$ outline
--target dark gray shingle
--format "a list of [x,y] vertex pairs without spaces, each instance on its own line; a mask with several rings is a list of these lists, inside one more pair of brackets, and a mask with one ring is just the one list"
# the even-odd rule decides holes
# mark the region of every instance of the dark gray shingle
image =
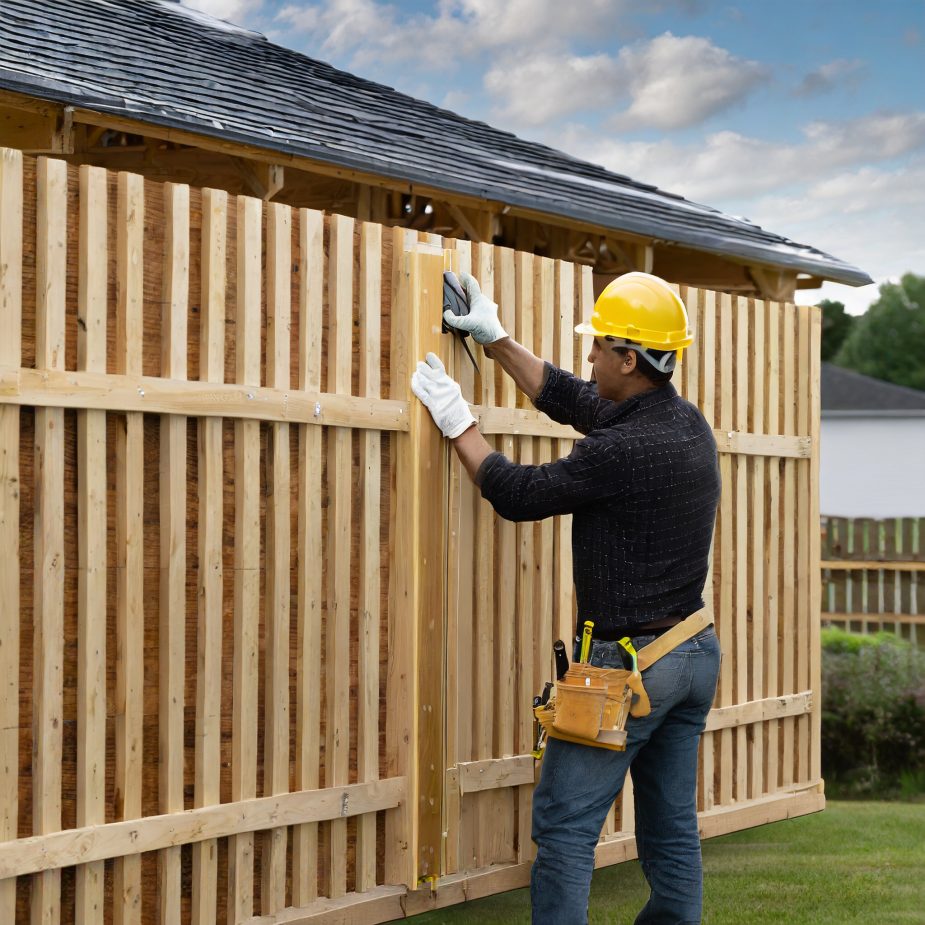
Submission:
[[172,0],[3,0],[0,16],[0,87],[42,98],[310,158],[327,163],[565,217],[584,223],[661,239],[712,252],[788,268],[857,286],[872,281],[864,271],[807,245],[798,244],[739,219],[434,106],[267,41],[264,37],[185,9]]
[[821,405],[823,413],[861,411],[894,412],[909,411],[925,413],[925,391],[899,386],[824,362],[821,368]]

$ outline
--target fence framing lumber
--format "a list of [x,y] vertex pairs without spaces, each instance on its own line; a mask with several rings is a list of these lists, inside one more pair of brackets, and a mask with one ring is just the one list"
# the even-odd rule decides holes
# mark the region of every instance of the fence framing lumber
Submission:
[[[223,592],[222,530],[223,526],[223,421],[213,418],[198,420],[198,589],[195,781],[194,806],[202,807],[220,802],[221,682]],[[202,242],[200,342],[200,379],[209,382],[221,382],[224,377],[225,291],[227,216],[227,194],[223,191],[205,189],[202,194]],[[205,925],[216,920],[218,904],[218,844],[212,839],[193,845],[193,923]]]
[[[60,409],[37,409],[35,428],[34,632],[33,731],[33,833],[46,834],[60,829],[62,822],[63,700],[64,661],[64,468],[64,412]],[[65,163],[42,158],[37,161],[36,317],[36,367],[41,368],[63,368],[65,359],[65,294],[67,262],[67,172]],[[56,925],[60,920],[60,872],[54,871],[35,875],[32,886],[32,920],[43,925]],[[6,226],[10,216],[2,215],[0,219]],[[0,264],[7,256],[0,253]]]
[[[117,420],[115,439],[116,475],[116,740],[115,790],[117,797],[116,816],[125,820],[142,816],[144,637],[144,478],[143,415],[133,412],[125,415],[123,428]],[[143,325],[144,180],[136,175],[121,172],[118,176],[117,227],[117,299],[115,325],[115,368],[121,374],[141,374]],[[141,857],[131,856],[114,861],[114,921],[119,925],[140,925],[142,910]]]
[[[320,590],[322,586],[322,430],[303,425],[299,427],[298,506],[296,721],[295,778],[300,789],[316,789],[320,783],[320,738],[322,607]],[[321,212],[303,209],[299,213],[299,340],[298,385],[301,390],[321,390],[322,310],[322,287],[311,281],[322,278],[324,258],[323,243],[324,218]],[[306,823],[293,829],[293,905],[303,907],[318,897],[318,823]]]
[[[264,795],[278,795],[289,790],[289,639],[290,617],[290,546],[291,524],[289,423],[269,424],[267,435],[266,569],[265,638]],[[282,204],[270,203],[267,207],[267,329],[266,368],[267,382],[279,389],[287,389],[290,379],[291,302],[291,208]],[[264,838],[261,901],[264,914],[273,914],[286,906],[286,864],[288,844],[288,829],[279,827],[266,832]]]
[[[358,671],[362,686],[358,698],[357,723],[357,776],[360,781],[373,781],[379,778],[379,662],[380,640],[380,488],[382,443],[379,431],[367,430],[360,435],[361,519],[359,555],[358,617],[359,625]],[[362,396],[378,398],[381,393],[380,355],[381,351],[381,303],[382,227],[365,222],[360,230],[359,348],[362,358],[359,373],[359,391]],[[364,892],[376,886],[376,817],[366,814],[357,820],[355,892]]]
[[[17,407],[0,408],[0,547],[5,551],[0,558],[0,598],[6,613],[17,617],[0,620],[0,784],[0,839],[15,839],[18,831],[18,801],[20,670],[20,486],[20,412]],[[4,333],[0,341],[0,361],[17,366],[22,362],[23,166],[22,153],[6,148],[0,148],[0,324]],[[13,922],[16,908],[16,884],[14,880],[0,881],[0,917]]]
[[[186,457],[186,417],[178,415],[163,415],[160,420],[160,563],[159,662],[159,800],[162,813],[181,812],[184,807],[184,712],[186,605],[186,498],[187,480]],[[189,187],[178,184],[165,184],[163,189],[166,231],[162,309],[161,372],[167,378],[186,379],[189,273]],[[160,923],[168,925],[179,920],[181,904],[181,855],[179,847],[170,847],[158,854]]]
[[82,827],[0,844],[0,877],[9,877],[87,862],[101,863],[106,859],[227,837],[236,832],[251,832],[315,821],[343,818],[393,808],[405,799],[407,783],[404,778],[385,778],[373,782],[312,791],[300,791],[221,804],[139,819]]
[[[258,663],[260,606],[260,424],[253,420],[237,420],[234,425],[235,465],[234,627],[231,790],[233,802],[255,799],[257,785]],[[247,386],[259,386],[261,369],[261,240],[262,202],[254,198],[238,196],[237,201],[236,244],[236,332],[235,377],[237,383]],[[254,836],[251,831],[233,835],[229,845],[228,898],[229,919],[237,925],[254,913]]]
[[[106,416],[103,411],[78,412],[78,690],[77,826],[105,823],[105,768],[106,722],[105,700],[99,696],[106,682],[106,590],[107,579],[106,548]],[[78,303],[78,367],[85,370],[106,371],[107,229],[107,173],[103,168],[80,167],[80,221]],[[103,914],[104,872],[101,862],[80,865],[76,872],[75,922],[80,925],[97,921]]]
[[[352,504],[352,435],[349,429],[337,427],[328,433],[328,489],[329,497],[327,571],[325,665],[327,714],[325,760],[325,784],[328,788],[348,783],[350,739],[349,686],[351,622],[351,532]],[[347,394],[351,392],[353,295],[353,251],[354,219],[333,214],[330,218],[330,237],[328,270],[329,390]],[[337,820],[328,824],[329,872],[328,896],[335,899],[347,892],[347,820]]]

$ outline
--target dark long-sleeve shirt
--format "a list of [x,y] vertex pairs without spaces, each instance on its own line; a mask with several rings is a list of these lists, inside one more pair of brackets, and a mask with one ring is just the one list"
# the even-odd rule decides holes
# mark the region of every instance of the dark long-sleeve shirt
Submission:
[[637,395],[619,403],[600,398],[595,386],[547,363],[545,381],[534,405],[557,422],[570,425],[585,435],[565,458],[541,465],[520,465],[495,452],[482,463],[476,478],[482,494],[502,517],[514,521],[536,520],[559,514],[572,514],[573,567],[579,621],[594,620],[596,636],[606,637],[610,629],[641,626],[666,617],[685,617],[701,608],[720,485],[716,446],[711,429],[696,406],[681,398],[670,384]]

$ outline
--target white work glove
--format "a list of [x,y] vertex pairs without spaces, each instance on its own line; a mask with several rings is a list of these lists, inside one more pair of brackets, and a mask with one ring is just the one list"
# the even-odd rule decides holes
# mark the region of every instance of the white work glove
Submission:
[[478,282],[470,274],[460,273],[459,280],[469,303],[469,314],[465,316],[457,316],[448,310],[443,314],[447,325],[469,333],[478,344],[488,345],[508,336],[498,319],[498,306],[481,292]]
[[459,436],[472,425],[476,423],[468,405],[462,396],[460,386],[448,375],[442,362],[435,354],[428,352],[426,358],[426,362],[419,361],[411,382],[412,390],[430,412],[435,422],[445,437],[452,439]]

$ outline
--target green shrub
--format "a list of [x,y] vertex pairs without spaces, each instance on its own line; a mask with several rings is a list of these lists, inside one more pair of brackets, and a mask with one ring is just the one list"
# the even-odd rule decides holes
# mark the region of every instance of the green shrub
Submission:
[[822,749],[823,771],[832,791],[858,795],[905,793],[922,781],[925,764],[925,654],[891,634],[860,635],[833,628],[822,630]]

